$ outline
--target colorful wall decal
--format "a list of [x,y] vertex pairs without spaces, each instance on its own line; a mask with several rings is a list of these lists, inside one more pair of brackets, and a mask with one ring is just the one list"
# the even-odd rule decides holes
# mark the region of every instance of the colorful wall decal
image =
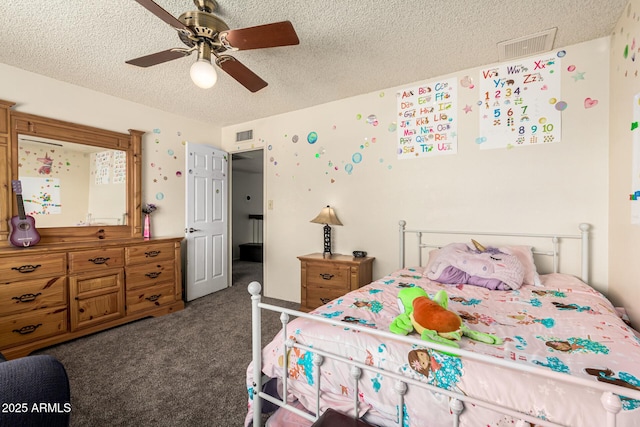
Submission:
[[307,136],[307,140],[309,144],[313,144],[317,142],[318,138],[318,136],[317,132],[310,132]]
[[475,86],[471,77],[467,75],[468,76],[464,76],[460,81],[460,85],[465,88],[473,89]]
[[525,58],[510,64],[502,64],[481,70],[478,87],[481,98],[479,102],[480,136],[485,139],[479,144],[482,149],[503,148],[521,145],[530,145],[542,143],[559,142],[561,138],[561,110],[566,108],[566,103],[557,106],[556,100],[561,98],[561,60],[553,54],[542,56]]
[[58,178],[44,177],[29,177],[24,176],[20,177],[23,193],[23,198],[25,213],[29,215],[44,215],[61,214],[60,180]]
[[457,86],[455,78],[432,82],[424,85],[401,90],[397,98],[398,124],[397,128],[398,146],[398,159],[404,159],[427,157],[442,154],[457,154]]
[[584,101],[584,108],[586,109],[595,107],[598,103],[598,100],[593,99],[589,97],[586,97]]

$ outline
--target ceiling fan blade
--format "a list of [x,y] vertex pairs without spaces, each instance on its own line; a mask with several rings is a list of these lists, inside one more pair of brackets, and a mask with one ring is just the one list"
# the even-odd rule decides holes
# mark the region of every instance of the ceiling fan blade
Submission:
[[236,59],[230,56],[221,56],[216,59],[216,64],[224,71],[253,93],[269,85],[267,83],[244,65]]
[[144,7],[159,18],[176,29],[185,31],[192,35],[193,35],[192,30],[168,12],[153,1],[151,0],[134,0],[138,3]]
[[147,67],[170,61],[176,59],[181,58],[190,54],[189,50],[183,49],[169,49],[167,50],[148,55],[134,59],[126,61],[127,64],[129,64],[141,67]]
[[265,48],[283,46],[295,45],[299,44],[299,39],[290,21],[283,21],[274,23],[240,29],[229,30],[221,32],[219,38],[222,44],[229,49],[240,50],[244,50]]

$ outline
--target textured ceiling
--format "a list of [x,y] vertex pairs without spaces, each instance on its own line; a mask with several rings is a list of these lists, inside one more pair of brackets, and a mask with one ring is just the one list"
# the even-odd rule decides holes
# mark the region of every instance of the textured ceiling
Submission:
[[[218,15],[233,29],[286,20],[292,21],[301,45],[231,53],[270,84],[264,89],[253,94],[220,70],[217,86],[207,90],[199,89],[189,79],[189,69],[196,55],[144,69],[125,64],[127,60],[175,47],[184,47],[173,29],[133,0],[49,0],[39,3],[22,0],[0,0],[0,62],[70,83],[219,126],[230,125],[422,80],[498,61],[498,42],[532,34],[553,27],[558,28],[554,47],[561,47],[609,35],[625,9],[628,0],[549,0],[524,1],[504,0],[386,0],[331,0],[319,1],[297,0],[219,0]],[[196,9],[191,0],[155,0],[159,5],[177,18],[182,12]]]

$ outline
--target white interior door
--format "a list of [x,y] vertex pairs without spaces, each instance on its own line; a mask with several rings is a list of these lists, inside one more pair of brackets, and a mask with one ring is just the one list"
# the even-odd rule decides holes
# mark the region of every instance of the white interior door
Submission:
[[228,161],[227,153],[214,147],[201,144],[186,143],[187,152],[186,209],[186,227],[185,231],[187,248],[186,283],[186,299],[189,301],[228,287],[228,242],[227,219],[228,215],[227,178]]

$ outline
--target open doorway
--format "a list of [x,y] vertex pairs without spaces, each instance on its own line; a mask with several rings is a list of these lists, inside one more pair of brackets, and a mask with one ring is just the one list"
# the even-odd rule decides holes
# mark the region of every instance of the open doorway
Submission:
[[263,283],[263,258],[264,202],[263,198],[264,178],[264,153],[261,149],[232,154],[231,170],[232,218],[232,285],[246,285],[255,280]]

